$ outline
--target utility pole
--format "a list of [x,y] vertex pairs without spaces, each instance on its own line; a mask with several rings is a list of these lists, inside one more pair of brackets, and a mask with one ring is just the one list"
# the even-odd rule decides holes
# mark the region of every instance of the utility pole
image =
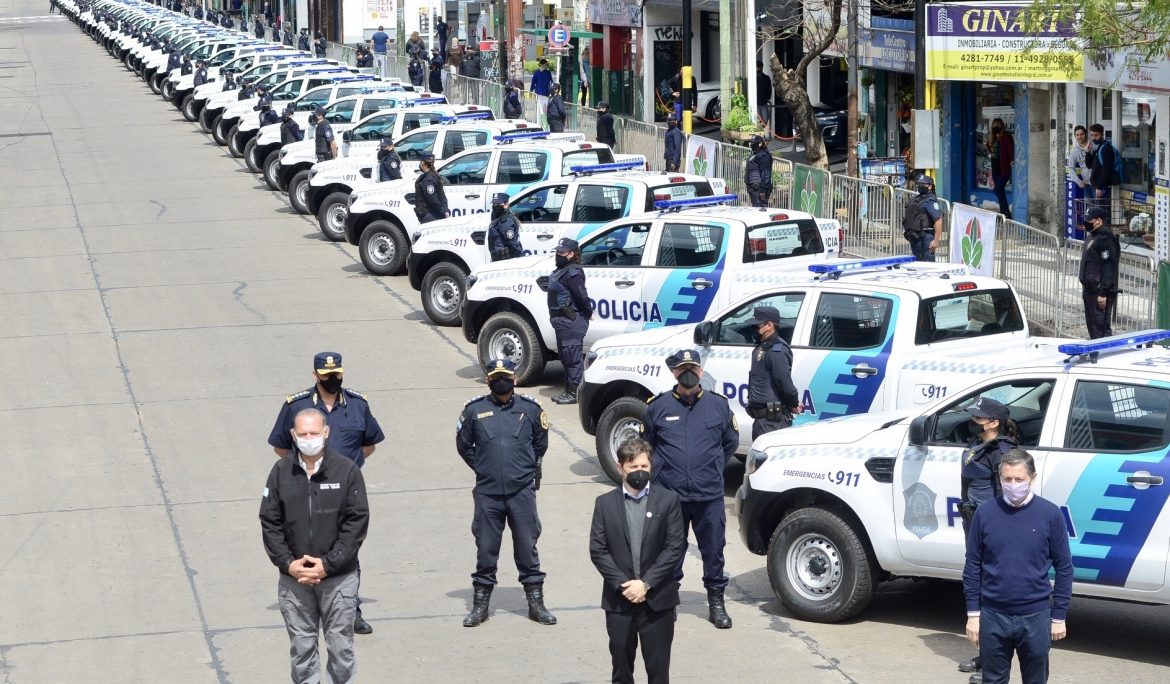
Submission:
[[858,0],[848,0],[847,29],[848,55],[848,125],[849,129],[847,142],[848,152],[847,175],[854,178],[858,177],[858,130],[859,118],[858,111],[859,79],[858,68],[859,64],[858,23]]
[[926,108],[926,23],[927,19],[926,6],[926,0],[915,0],[914,21],[914,38],[915,42],[914,63],[914,89],[915,93],[914,108],[921,110]]
[[694,89],[691,38],[691,16],[692,12],[691,5],[691,0],[682,0],[682,53],[681,88],[680,97],[683,105],[682,110],[682,119],[679,123],[684,133],[688,135],[692,133],[692,117],[691,106]]

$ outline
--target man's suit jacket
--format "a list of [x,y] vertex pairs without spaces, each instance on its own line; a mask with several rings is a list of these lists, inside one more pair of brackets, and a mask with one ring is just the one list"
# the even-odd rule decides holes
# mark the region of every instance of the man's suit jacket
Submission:
[[[673,576],[683,552],[686,533],[678,497],[675,493],[658,486],[651,486],[646,504],[646,515],[641,550],[642,580],[652,586],[645,603],[655,611],[667,610],[679,604],[678,584]],[[602,608],[607,611],[628,612],[635,606],[622,595],[621,584],[635,578],[622,486],[598,497],[595,502],[590,538],[590,556],[603,578]]]

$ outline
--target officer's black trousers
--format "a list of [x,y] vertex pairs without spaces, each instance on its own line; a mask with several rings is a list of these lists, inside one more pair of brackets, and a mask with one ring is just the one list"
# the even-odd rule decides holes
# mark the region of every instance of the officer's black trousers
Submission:
[[[724,573],[724,554],[726,527],[726,515],[724,501],[721,497],[708,501],[682,501],[681,506],[685,526],[693,531],[698,544],[703,563],[703,586],[709,589],[724,589],[730,580]],[[688,543],[684,542],[683,552],[675,572],[675,580],[681,582],[683,575],[682,567]]]
[[558,356],[564,366],[566,390],[576,389],[582,383],[583,369],[583,343],[588,327],[588,321],[584,316],[578,315],[576,319],[571,320],[563,316],[555,316],[550,320],[555,333],[558,350]]
[[1099,307],[1097,301],[1098,292],[1085,290],[1083,294],[1083,301],[1089,340],[1113,335],[1111,324],[1113,317],[1117,296],[1116,294],[1108,296],[1105,310]]
[[512,495],[504,496],[491,495],[473,492],[475,506],[472,527],[477,547],[477,567],[472,576],[473,584],[496,585],[497,565],[505,523],[511,528],[515,563],[517,567],[520,583],[526,585],[543,583],[546,574],[541,571],[536,545],[541,532],[541,524],[537,512],[535,488],[529,486]]
[[761,418],[754,420],[752,428],[752,441],[764,434],[789,427],[790,423],[786,420],[777,420],[775,421]]
[[633,606],[630,612],[606,611],[606,621],[612,664],[612,683],[632,684],[636,681],[634,676],[636,651],[640,641],[649,684],[666,684],[669,680],[669,669],[676,617],[676,608],[657,612],[644,603]]

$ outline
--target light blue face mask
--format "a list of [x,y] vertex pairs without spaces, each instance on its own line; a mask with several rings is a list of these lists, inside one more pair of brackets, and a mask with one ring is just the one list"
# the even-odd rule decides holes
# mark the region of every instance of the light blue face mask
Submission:
[[1030,493],[1030,483],[1026,482],[1014,483],[1001,482],[1001,488],[1003,493],[1003,497],[1006,503],[1013,507],[1021,507],[1027,499]]

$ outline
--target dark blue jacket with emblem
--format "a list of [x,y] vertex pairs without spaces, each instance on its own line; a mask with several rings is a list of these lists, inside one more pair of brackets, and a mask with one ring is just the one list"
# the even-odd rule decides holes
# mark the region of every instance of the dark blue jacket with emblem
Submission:
[[287,397],[279,413],[267,442],[273,447],[283,449],[294,449],[295,443],[291,433],[295,417],[299,411],[308,408],[316,408],[325,413],[329,431],[327,447],[354,461],[360,468],[366,460],[362,453],[362,447],[375,445],[386,439],[379,424],[372,414],[365,396],[356,390],[342,387],[332,411],[327,410],[315,387]]
[[498,404],[490,394],[471,399],[465,406],[460,416],[456,437],[456,447],[461,457],[476,474],[475,492],[489,495],[507,496],[534,485],[538,467],[548,447],[548,416],[537,401],[524,395],[514,394],[510,401]]
[[738,427],[727,398],[701,389],[692,402],[673,391],[663,392],[650,400],[644,422],[644,437],[654,448],[652,482],[677,493],[682,501],[710,501],[725,496],[724,471],[727,462],[735,453],[739,444]]

